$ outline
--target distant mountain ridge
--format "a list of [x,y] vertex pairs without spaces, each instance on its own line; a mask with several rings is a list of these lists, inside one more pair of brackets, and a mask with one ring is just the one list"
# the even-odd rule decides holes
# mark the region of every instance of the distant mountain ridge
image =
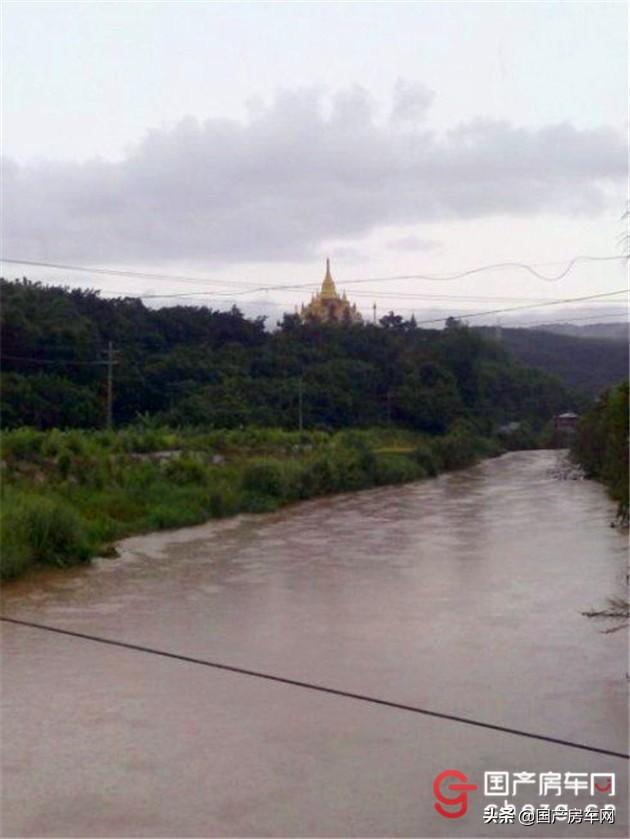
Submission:
[[[621,340],[610,337],[580,337],[540,328],[501,328],[501,342],[521,363],[543,370],[560,378],[567,387],[592,396],[597,396],[605,389],[618,383],[628,376],[628,347],[626,335]],[[481,331],[489,335],[497,335],[496,328],[480,327]],[[627,329],[626,324],[600,324],[604,327],[620,326]]]
[[570,323],[560,323],[544,326],[540,326],[537,331],[543,331],[583,338],[596,338],[623,342],[627,344],[629,333],[629,323],[620,321],[613,323],[596,323],[584,325],[578,325]]

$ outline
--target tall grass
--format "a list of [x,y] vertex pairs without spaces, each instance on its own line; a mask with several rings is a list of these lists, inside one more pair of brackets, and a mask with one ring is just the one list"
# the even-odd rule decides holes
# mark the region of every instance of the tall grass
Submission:
[[133,533],[190,525],[243,512],[256,513],[272,511],[289,502],[335,493],[415,480],[473,463],[477,457],[496,453],[496,447],[467,427],[457,427],[445,437],[431,438],[394,430],[372,429],[331,434],[324,432],[286,432],[275,429],[250,429],[208,432],[136,427],[113,432],[15,430],[2,435],[3,474],[0,528],[1,547],[0,578],[11,579],[36,566],[62,566],[78,563],[107,550],[110,543]]
[[3,580],[18,576],[33,565],[44,565],[61,567],[86,561],[98,545],[91,543],[85,522],[68,503],[30,492],[10,490],[4,494],[0,524],[1,571]]

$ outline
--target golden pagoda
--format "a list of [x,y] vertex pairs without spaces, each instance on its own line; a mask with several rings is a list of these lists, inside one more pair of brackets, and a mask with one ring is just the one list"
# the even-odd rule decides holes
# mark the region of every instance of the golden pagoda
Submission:
[[355,304],[349,302],[344,291],[342,297],[338,293],[330,271],[330,260],[326,259],[326,272],[320,292],[313,295],[309,304],[300,306],[299,317],[304,321],[332,322],[349,324],[362,322],[362,317]]

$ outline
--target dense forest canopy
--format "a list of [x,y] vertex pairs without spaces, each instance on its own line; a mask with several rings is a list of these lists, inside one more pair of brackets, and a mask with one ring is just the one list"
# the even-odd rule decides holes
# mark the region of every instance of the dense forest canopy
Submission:
[[[2,280],[3,426],[98,427],[103,425],[106,382],[105,351],[110,340],[115,349],[113,417],[116,424],[128,423],[147,413],[165,424],[234,428],[248,424],[298,428],[300,405],[304,428],[364,427],[388,423],[430,433],[442,433],[458,420],[472,421],[484,432],[515,419],[539,428],[557,412],[585,404],[555,376],[520,364],[505,346],[488,335],[453,322],[444,331],[419,329],[414,322],[390,313],[377,325],[335,326],[302,322],[290,314],[270,332],[262,318],[248,319],[236,308],[228,312],[188,306],[150,309],[134,298],[104,300],[94,291],[45,286],[25,280],[13,282]],[[548,335],[547,339],[580,340]]]
[[628,481],[629,463],[628,441],[629,429],[628,405],[629,401],[629,386],[627,380],[604,392],[594,405],[581,417],[578,426],[578,431],[572,443],[572,454],[584,469],[587,476],[601,481],[607,486],[611,496],[618,504],[618,517],[627,525],[629,512],[629,485]]

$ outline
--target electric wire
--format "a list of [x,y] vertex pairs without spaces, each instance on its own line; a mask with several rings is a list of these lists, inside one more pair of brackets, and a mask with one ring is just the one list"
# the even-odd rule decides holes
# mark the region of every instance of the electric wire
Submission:
[[[562,271],[554,275],[546,275],[537,271],[534,265],[520,262],[510,262],[494,263],[459,272],[444,275],[412,274],[363,278],[344,280],[341,285],[360,283],[397,281],[404,280],[418,279],[430,281],[443,281],[448,282],[491,270],[517,269],[526,271],[541,280],[548,282],[556,282],[566,277],[576,265],[582,262],[601,262],[627,260],[626,255],[604,256],[595,256],[585,255],[575,257],[569,260]],[[260,291],[281,290],[295,288],[304,288],[313,284],[294,284],[288,285],[265,286],[252,291]]]
[[[436,282],[449,282],[488,271],[514,269],[526,271],[538,279],[548,282],[556,282],[567,276],[576,265],[583,262],[603,262],[627,260],[625,255],[596,256],[590,255],[579,255],[565,262],[549,263],[545,264],[561,264],[565,267],[557,274],[544,274],[535,269],[538,265],[515,261],[492,263],[461,271],[444,275],[416,273],[363,278],[352,278],[344,281],[341,285],[376,282],[385,282],[418,279]],[[141,279],[209,284],[238,287],[239,291],[213,292],[221,296],[283,290],[317,288],[313,282],[296,284],[254,285],[214,279],[194,277],[182,275],[156,274],[98,267],[89,267],[3,257],[0,261],[5,263],[74,271],[104,275],[131,277]],[[151,295],[157,298],[187,296],[191,293],[174,293],[167,295]]]
[[300,688],[421,715],[531,739],[622,759],[630,759],[630,754],[559,738],[486,722],[467,717],[447,713],[319,684],[205,659],[167,651],[145,646],[47,625],[4,616],[0,616],[0,621],[120,648],[166,658]]
[[189,275],[176,275],[134,271],[123,269],[110,269],[99,267],[89,267],[39,261],[15,259],[2,256],[0,263],[12,264],[63,270],[112,276],[161,281],[172,281],[206,285],[215,284],[225,286],[235,285],[241,289],[244,284],[231,281],[220,280],[209,278],[194,277]]
[[[577,323],[595,320],[596,321],[611,318],[622,318],[621,322],[628,327],[628,309],[622,311],[613,313],[594,315],[585,317],[573,318],[566,318],[561,320],[551,321],[541,321],[533,323],[511,324],[507,325],[507,328],[521,328],[521,326],[529,328],[534,328],[540,326],[544,326],[559,325],[567,323]],[[623,320],[624,314],[626,319]]]
[[109,362],[105,360],[97,360],[93,361],[66,359],[52,359],[29,357],[25,357],[2,354],[0,356],[0,360],[7,360],[19,362],[27,362],[45,364],[79,365],[85,365],[89,366],[96,365],[105,365]]
[[[530,303],[522,305],[500,309],[496,309],[478,312],[466,312],[451,316],[457,319],[478,317],[536,308],[559,305],[565,303],[582,302],[590,300],[600,300],[603,298],[624,294],[628,294],[628,288],[624,288],[613,291],[602,293],[570,298],[561,298],[553,300],[545,300],[544,302]],[[424,324],[441,322],[445,318],[442,316],[416,322],[419,325]],[[168,295],[171,296],[179,296],[177,295]],[[575,259],[571,262],[575,263]]]
[[[550,302],[530,304],[471,313],[464,313],[452,316],[455,320],[469,318],[501,314],[514,311],[519,311],[536,308],[559,305],[569,303],[580,302],[614,296],[623,293],[627,293],[626,289],[619,290],[584,296],[560,299]],[[443,322],[444,316],[440,317],[417,321],[417,325],[432,323]]]

